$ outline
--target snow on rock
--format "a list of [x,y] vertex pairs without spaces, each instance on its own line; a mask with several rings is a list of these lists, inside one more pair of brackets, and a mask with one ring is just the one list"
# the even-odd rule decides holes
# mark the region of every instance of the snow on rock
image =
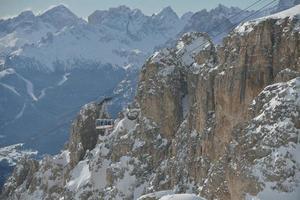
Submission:
[[5,161],[11,166],[15,165],[20,159],[26,156],[32,156],[37,155],[37,151],[29,150],[24,150],[23,147],[24,144],[20,143],[18,144],[16,144],[0,148],[0,162]]
[[137,199],[138,200],[147,200],[149,198],[158,199],[162,197],[167,195],[174,194],[174,191],[170,190],[166,190],[162,191],[159,191],[147,194],[142,196]]
[[176,52],[177,56],[181,58],[183,63],[185,66],[189,66],[195,62],[195,56],[199,54],[199,52],[207,49],[211,49],[212,43],[209,39],[208,35],[202,35],[202,37],[199,37],[199,34],[195,33],[187,33],[182,36],[182,37],[177,44],[176,48]]
[[[278,13],[260,18],[252,20],[246,22],[241,24],[234,29],[234,32],[240,34],[245,34],[249,33],[253,31],[255,26],[259,24],[261,22],[265,21],[269,19],[273,19],[282,20],[287,18],[290,20],[294,19],[295,18],[299,18],[300,16],[300,5],[297,5],[291,8]],[[300,26],[299,23],[297,27],[294,27],[294,30],[298,30],[299,33],[300,29]]]
[[11,68],[7,68],[7,69],[0,71],[0,80],[5,77],[12,74],[15,74],[15,70]]
[[67,188],[73,191],[75,191],[82,187],[89,182],[91,175],[87,161],[80,161],[77,166],[74,168],[70,174],[71,175],[71,179],[69,181],[66,185]]
[[181,68],[185,69],[190,70],[197,75],[205,66],[212,66],[212,60],[208,59],[203,63],[198,63],[199,60],[196,57],[202,52],[208,52],[213,51],[214,47],[212,42],[207,34],[193,32],[189,32],[184,34],[179,40],[175,48],[165,48],[155,53],[150,57],[149,62],[155,64],[153,63],[159,64],[161,69],[159,70],[158,75],[162,76],[163,80],[167,77],[171,75],[176,72],[176,68]]
[[[261,111],[254,119],[252,124],[247,127],[249,140],[259,135],[263,135],[263,138],[252,148],[256,150],[263,149],[264,152],[269,152],[267,155],[255,160],[252,172],[264,186],[262,191],[257,194],[257,199],[296,199],[296,197],[300,195],[300,155],[300,131],[296,124],[299,123],[300,93],[300,79],[299,77],[286,83],[279,83],[266,87],[264,91],[261,92],[253,106],[260,107]],[[266,101],[261,105],[255,105],[263,98]]]
[[67,150],[65,150],[61,152],[62,153],[55,156],[54,157],[53,159],[55,163],[60,165],[65,166],[70,162],[70,152]]
[[286,17],[290,18],[294,18],[294,17],[298,18],[300,15],[300,5],[297,5],[293,7],[288,9],[271,15],[265,17],[259,18],[262,19],[277,19],[288,18]]
[[196,194],[175,194],[171,195],[167,195],[160,198],[159,200],[205,200],[205,199],[195,195]]

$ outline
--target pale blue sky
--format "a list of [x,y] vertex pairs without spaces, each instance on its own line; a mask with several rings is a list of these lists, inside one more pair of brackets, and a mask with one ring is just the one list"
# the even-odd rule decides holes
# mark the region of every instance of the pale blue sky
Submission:
[[29,9],[35,13],[40,12],[48,8],[52,5],[64,4],[68,6],[74,13],[81,17],[85,18],[95,10],[106,9],[110,7],[115,7],[121,5],[126,5],[132,8],[138,8],[142,10],[145,14],[150,15],[153,13],[159,12],[163,7],[170,6],[180,15],[187,11],[196,11],[200,10],[204,8],[210,9],[217,6],[220,2],[221,3],[228,6],[238,6],[241,8],[245,8],[256,0],[0,0],[0,18],[14,16],[20,13],[21,11]]

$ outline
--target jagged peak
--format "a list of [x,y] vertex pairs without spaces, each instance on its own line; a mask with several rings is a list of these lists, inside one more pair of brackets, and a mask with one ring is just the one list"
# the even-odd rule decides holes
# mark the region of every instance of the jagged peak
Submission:
[[163,17],[169,16],[173,16],[177,18],[179,18],[177,14],[172,8],[171,6],[166,6],[168,7],[163,8],[160,12],[156,14],[156,16]]
[[193,16],[194,12],[189,11],[189,12],[184,13],[180,18],[185,21],[188,20]]
[[38,15],[42,18],[46,18],[50,17],[51,18],[60,17],[69,18],[78,19],[78,17],[68,8],[65,5],[61,4],[57,6],[52,6],[42,13],[43,14]]
[[232,15],[234,13],[240,12],[242,10],[238,7],[229,6],[231,7],[229,7],[225,5],[221,4],[217,4],[219,5],[217,7],[212,9],[210,12],[214,13],[218,13]]
[[195,12],[193,16],[192,14],[192,18],[198,18],[198,16],[208,15],[209,13],[207,9],[203,9],[199,11],[197,11],[196,14]]
[[217,7],[214,9],[228,9],[228,7],[220,3],[219,3]]
[[72,11],[64,5],[62,4],[56,6],[52,6],[38,16],[42,19],[42,20],[51,24],[60,29],[66,26],[71,25],[80,20]]
[[126,12],[131,12],[132,11],[131,8],[127,7],[129,6],[123,5],[119,5],[121,6],[109,8],[109,11]]
[[18,17],[23,18],[34,18],[35,17],[34,13],[30,10],[26,10],[22,12],[18,15]]
[[189,32],[184,34],[183,34],[181,38],[177,41],[175,48],[166,48],[154,53],[150,60],[151,63],[165,63],[169,65],[167,60],[172,59],[174,60],[174,55],[176,56],[175,60],[179,59],[179,60],[183,65],[188,66],[195,62],[195,56],[205,49],[210,48],[213,44],[210,39],[208,35],[209,34],[197,32]]
[[88,16],[88,22],[92,24],[97,24],[101,23],[102,20],[106,18],[113,18],[121,16],[146,16],[138,9],[132,9],[124,5],[121,5],[121,6],[110,8],[107,10],[98,10],[94,11],[91,15]]
[[41,15],[40,16],[52,15],[60,13],[63,13],[75,16],[76,17],[77,17],[74,13],[70,11],[71,10],[64,5],[62,4],[59,5],[57,5],[51,6],[43,12],[39,14]]
[[70,12],[72,13],[67,6],[63,5],[64,4],[61,4],[57,5],[53,5],[48,8],[41,13],[39,14],[41,15],[45,15],[50,13],[59,12]]

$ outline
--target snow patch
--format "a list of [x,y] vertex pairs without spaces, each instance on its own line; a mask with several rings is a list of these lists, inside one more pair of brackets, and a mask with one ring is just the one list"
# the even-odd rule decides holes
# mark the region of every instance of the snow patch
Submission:
[[0,80],[5,77],[7,76],[15,73],[15,70],[11,68],[10,68],[0,71]]
[[15,120],[21,118],[23,115],[26,107],[26,103],[24,103],[22,108],[18,114],[16,115]]
[[18,96],[21,96],[20,93],[17,92],[15,88],[15,87],[2,83],[0,83],[0,85],[7,89],[13,93]]
[[57,86],[61,86],[62,85],[67,81],[70,74],[71,73],[65,73],[62,78],[63,79],[59,81],[57,85]]
[[205,199],[195,195],[196,194],[175,194],[171,195],[167,195],[160,198],[159,200],[205,200]]
[[88,183],[91,176],[91,174],[89,168],[88,162],[85,159],[84,161],[80,161],[72,171],[71,174],[71,178],[69,182],[67,183],[66,187],[72,191],[76,191],[77,190],[81,187]]
[[162,191],[159,191],[147,194],[142,196],[137,199],[138,200],[144,200],[152,198],[155,199],[153,198],[157,199],[167,195],[173,195],[174,193],[174,191],[170,190],[166,190]]
[[38,98],[35,96],[34,91],[34,85],[27,79],[20,75],[20,74],[17,73],[15,74],[25,82],[28,95],[32,98],[33,101],[38,101]]
[[23,147],[24,144],[22,143],[18,143],[20,144],[16,144],[0,148],[0,162],[5,161],[7,161],[10,166],[14,166],[20,159],[26,156],[32,156],[37,155],[38,152],[36,151],[28,150],[24,150]]
[[[253,20],[251,20],[241,24],[234,29],[234,32],[237,33],[242,34],[249,33],[254,30],[254,26],[265,20],[270,19],[279,19],[290,18],[288,19],[299,18],[300,16],[300,5],[298,5],[291,8],[275,14],[260,18]],[[299,28],[300,27],[296,27],[295,30],[298,30]]]

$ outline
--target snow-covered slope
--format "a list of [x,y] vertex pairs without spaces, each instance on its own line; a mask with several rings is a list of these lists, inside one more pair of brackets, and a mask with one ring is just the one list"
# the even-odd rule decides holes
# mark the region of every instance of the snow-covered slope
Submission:
[[6,147],[0,148],[0,162],[8,162],[10,166],[16,165],[16,164],[19,160],[25,156],[32,156],[37,154],[37,151],[26,150],[22,149],[23,145],[23,144],[20,143],[20,144],[11,145]]
[[35,16],[31,11],[25,11],[16,17],[5,20],[0,19],[0,58],[3,59],[7,55],[13,51],[17,50],[25,45],[30,45],[35,43],[48,35],[46,34],[54,33],[60,30],[65,27],[71,26],[78,23],[83,22],[83,20],[79,18],[72,13],[64,6],[60,5],[44,12],[44,13]]
[[[254,26],[255,26],[261,22],[266,20],[277,19],[277,20],[279,19],[283,20],[280,22],[280,21],[277,23],[283,23],[285,18],[286,19],[291,20],[295,19],[299,19],[300,15],[300,5],[297,5],[293,7],[288,9],[274,14],[249,21],[239,25],[239,26],[235,28],[235,32],[241,34],[248,33],[252,31]],[[297,30],[300,31],[300,23],[299,23],[294,26],[293,29],[297,31]]]
[[[1,170],[0,179],[0,185],[3,185],[6,180],[11,174],[12,169],[13,169],[18,162],[25,157],[31,157],[37,155],[37,151],[35,151],[27,150],[23,148],[23,144],[19,143],[21,144],[16,144],[0,148],[0,172]],[[0,139],[4,139],[2,138],[0,137]]]
[[[37,67],[42,70],[54,71],[56,68],[65,70],[78,66],[78,62],[83,63],[87,62],[92,63],[112,64],[113,66],[124,67],[132,66],[133,67],[140,67],[143,63],[146,57],[152,52],[154,47],[162,44],[169,39],[173,37],[182,29],[183,23],[173,10],[169,7],[164,9],[157,14],[150,17],[142,14],[140,10],[132,10],[127,7],[123,6],[116,8],[112,8],[107,11],[95,11],[89,18],[89,23],[76,20],[68,20],[72,14],[63,7],[59,6],[48,11],[40,16],[45,22],[45,17],[47,22],[58,28],[62,27],[55,22],[49,20],[53,15],[57,15],[60,20],[67,22],[63,29],[53,34],[49,33],[41,40],[32,45],[28,45],[12,53],[7,60],[7,65],[25,68]],[[29,61],[24,65],[24,60]]]

